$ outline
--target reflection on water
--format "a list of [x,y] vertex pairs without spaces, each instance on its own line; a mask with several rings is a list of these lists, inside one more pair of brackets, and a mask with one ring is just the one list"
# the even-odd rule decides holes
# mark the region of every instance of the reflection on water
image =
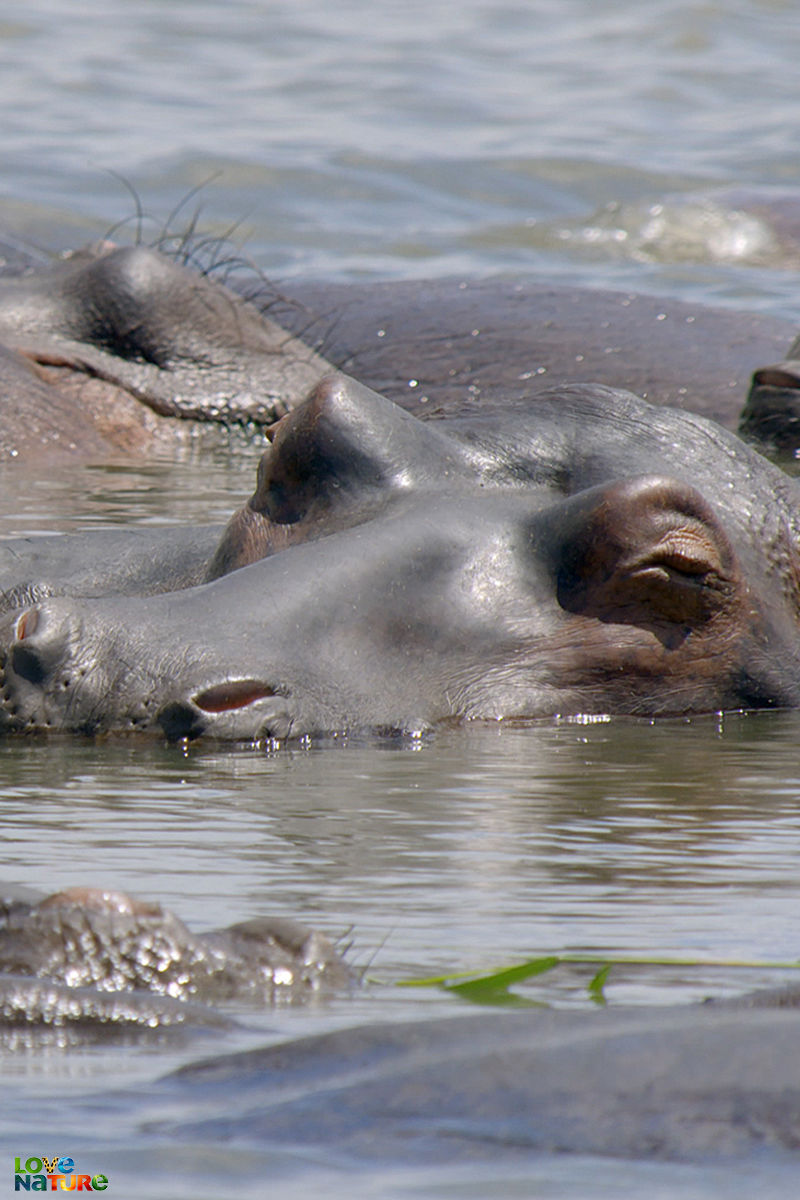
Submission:
[[[723,958],[798,958],[792,918],[800,889],[795,866],[800,846],[796,744],[800,716],[768,714],[651,723],[619,721],[593,726],[484,727],[440,733],[428,743],[334,746],[273,752],[192,747],[185,753],[151,744],[10,743],[0,747],[4,786],[0,874],[44,888],[91,882],[160,898],[193,924],[208,927],[263,913],[294,915],[337,935],[352,927],[356,953],[382,982],[447,969],[486,968],[549,949]],[[688,999],[711,989],[750,986],[750,978],[733,972],[641,970],[620,981],[620,996],[645,1000]],[[546,984],[568,993],[581,983],[571,978]],[[44,844],[58,848],[56,860],[42,861]],[[379,1003],[410,1003],[385,990]],[[362,1002],[374,1011],[374,993]]]
[[[447,970],[487,969],[546,951],[565,950],[707,959],[796,960],[800,955],[795,929],[800,890],[797,744],[800,714],[763,714],[658,722],[617,720],[587,725],[545,723],[531,728],[484,726],[443,732],[426,741],[350,742],[274,752],[196,745],[185,751],[151,742],[15,741],[0,745],[2,824],[0,876],[45,889],[90,882],[162,900],[198,929],[272,912],[297,917],[355,944],[351,953],[373,981],[358,995],[300,1011],[240,1012],[247,1029],[197,1044],[0,1055],[0,1065],[16,1106],[0,1138],[9,1155],[43,1120],[72,1147],[119,1144],[122,1127],[150,1164],[141,1194],[157,1197],[165,1173],[177,1172],[187,1195],[209,1195],[231,1171],[271,1170],[268,1156],[214,1153],[206,1182],[197,1182],[175,1147],[153,1147],[124,1100],[93,1119],[91,1136],[63,1098],[105,1089],[110,1079],[132,1085],[197,1056],[363,1021],[463,1011],[463,1002],[432,989],[395,989],[395,980]],[[684,1002],[777,982],[787,973],[731,967],[615,967],[607,988],[608,1002]],[[519,991],[552,1004],[586,1005],[590,968],[562,969]],[[585,1162],[539,1163],[545,1195],[584,1196]],[[652,1194],[683,1179],[709,1198],[727,1175],[666,1166],[654,1176]],[[378,1171],[379,1195],[436,1195],[435,1174],[397,1180]],[[655,1168],[639,1166],[621,1176],[607,1166],[609,1194],[634,1197]],[[456,1168],[441,1175],[441,1194],[483,1194],[476,1180],[462,1193]],[[122,1154],[116,1169],[131,1181],[136,1165]],[[325,1194],[337,1196],[342,1185],[324,1172]]]
[[34,467],[6,463],[0,467],[0,485],[4,498],[0,510],[0,536],[17,536],[71,531],[106,525],[158,524],[201,524],[225,521],[254,490],[257,464],[264,444],[262,436],[231,433],[229,439],[213,431],[213,444],[187,445],[171,454],[162,449],[145,462],[123,460],[89,464],[79,463],[49,468],[45,476]]

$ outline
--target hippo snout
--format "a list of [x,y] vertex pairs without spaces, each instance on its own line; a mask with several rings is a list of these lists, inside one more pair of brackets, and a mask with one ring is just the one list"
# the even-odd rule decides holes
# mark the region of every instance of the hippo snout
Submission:
[[[101,732],[123,716],[128,727],[140,729],[151,723],[147,690],[141,684],[132,655],[119,657],[108,631],[84,619],[82,603],[63,599],[53,599],[9,616],[0,627],[0,648],[3,652],[0,686],[0,728],[10,732],[53,729],[91,735]],[[137,676],[136,705],[127,713],[126,684],[133,676]],[[102,651],[106,650],[110,657],[104,661]]]
[[286,691],[262,679],[238,675],[204,665],[202,650],[171,657],[168,648],[158,646],[154,628],[141,640],[126,638],[126,623],[116,613],[100,615],[86,603],[54,598],[9,616],[0,627],[0,730],[11,732],[54,729],[92,735],[111,729],[160,733],[173,742],[206,736],[245,741],[281,741],[292,735],[294,719]]
[[[9,616],[0,628],[0,644],[3,648],[1,686],[0,690],[2,722],[7,728],[20,729],[62,724],[61,715],[75,689],[86,675],[86,668],[74,660],[74,649],[79,639],[79,624],[72,616],[64,617],[47,605],[40,605]],[[57,696],[58,704],[51,702]]]

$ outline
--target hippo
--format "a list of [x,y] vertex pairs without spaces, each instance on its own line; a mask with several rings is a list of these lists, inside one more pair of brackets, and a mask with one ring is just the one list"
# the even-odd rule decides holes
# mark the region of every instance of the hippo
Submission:
[[[5,399],[0,446],[0,462],[46,462],[134,457],[214,438],[233,427],[253,436],[302,400],[314,384],[335,366],[420,416],[451,415],[533,403],[536,383],[593,381],[634,391],[648,399],[702,413],[735,428],[753,369],[760,363],[779,361],[796,331],[787,322],[640,296],[501,280],[376,284],[286,283],[281,292],[246,275],[227,286],[144,245],[121,247],[104,241],[45,266],[36,261],[26,273],[16,268],[0,281],[0,375]],[[749,422],[748,437],[761,437],[759,423]],[[779,444],[772,421],[766,444]]]
[[[73,1102],[119,1109],[121,1100],[145,1128],[149,1143],[218,1144],[279,1155],[292,1147],[283,1169],[296,1173],[333,1155],[338,1168],[382,1164],[504,1163],[532,1161],[549,1152],[706,1163],[758,1155],[795,1169],[800,1146],[800,1067],[794,1049],[800,1029],[800,989],[791,985],[688,1006],[559,1011],[539,1007],[354,1026],[201,1059],[145,1085]],[[256,1008],[283,1002],[294,1004],[350,992],[359,980],[327,938],[289,920],[255,920],[196,935],[163,906],[101,889],[74,887],[47,897],[7,885],[0,893],[0,1043],[15,1047],[49,1044],[47,1034],[57,1036],[59,1047],[156,1037],[214,1037],[243,1028],[223,1008],[231,1000]]]
[[192,934],[179,918],[159,904],[138,900],[124,893],[88,887],[69,888],[49,896],[6,886],[0,899],[0,1030],[62,1028],[86,1032],[101,1030],[125,1033],[173,1028],[227,1028],[234,1023],[217,1006],[234,1000],[255,1006],[300,1003],[353,988],[358,978],[326,936],[286,918],[259,918],[200,934]]
[[0,623],[3,653],[0,719],[6,732],[151,733],[179,742],[203,735],[262,744],[359,731],[421,734],[442,722],[614,714],[648,717],[747,708],[796,707],[800,702],[800,515],[797,483],[726,431],[698,416],[656,407],[620,390],[578,384],[541,393],[530,416],[423,423],[351,379],[329,377],[279,427],[260,467],[256,496],[230,526],[202,584],[160,594],[91,598],[56,596],[7,612]]
[[[800,989],[791,985],[688,1006],[616,1007],[591,1011],[532,1008],[359,1025],[203,1058],[143,1086],[73,1101],[73,1105],[131,1110],[152,1147],[165,1140],[189,1148],[210,1143],[277,1156],[281,1172],[296,1175],[313,1164],[368,1169],[370,1164],[529,1163],[552,1153],[680,1162],[773,1161],[795,1171],[800,1147],[800,1064],[794,1051],[800,1030]],[[358,980],[327,939],[289,921],[251,921],[196,936],[163,907],[118,893],[80,887],[45,897],[6,887],[0,909],[0,1042],[16,1047],[48,1044],[47,1034],[57,1035],[59,1046],[157,1037],[215,1037],[242,1028],[218,1006],[233,999],[253,1006],[315,999],[351,990]]]
[[146,246],[118,247],[102,242],[39,271],[4,279],[0,288],[0,370],[4,396],[0,461],[106,457],[115,453],[141,455],[193,433],[198,426],[267,425],[301,399],[331,365],[232,290]]
[[600,1011],[521,1010],[358,1026],[253,1050],[211,1057],[173,1072],[141,1098],[149,1135],[185,1146],[223,1143],[241,1150],[291,1154],[271,1165],[290,1175],[325,1164],[336,1170],[468,1163],[471,1173],[483,1163],[492,1165],[491,1183],[483,1194],[497,1194],[496,1172],[515,1164],[543,1167],[545,1154],[582,1155],[688,1163],[747,1163],[748,1172],[767,1163],[786,1168],[786,1184],[795,1181],[800,1150],[800,1065],[796,1051],[800,1020],[796,988],[777,1006],[773,995],[752,994],[744,1004],[604,1009]]
[[[544,284],[530,277],[346,283],[291,281],[282,286],[293,305],[277,303],[270,311],[280,323],[314,345],[334,365],[422,418],[478,414],[489,410],[528,407],[549,385],[594,382],[631,391],[651,402],[696,412],[735,431],[755,371],[762,364],[783,360],[798,331],[789,321],[641,294]],[[760,433],[753,427],[748,434],[757,445]]]

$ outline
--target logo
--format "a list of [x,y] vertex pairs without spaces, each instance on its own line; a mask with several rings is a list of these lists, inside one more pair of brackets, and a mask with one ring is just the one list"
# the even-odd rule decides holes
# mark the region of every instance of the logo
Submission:
[[103,1174],[88,1175],[76,1172],[74,1160],[67,1156],[54,1156],[50,1158],[43,1156],[30,1156],[23,1161],[21,1157],[14,1157],[14,1191],[40,1192],[60,1190],[78,1192],[104,1192],[108,1186],[108,1177]]

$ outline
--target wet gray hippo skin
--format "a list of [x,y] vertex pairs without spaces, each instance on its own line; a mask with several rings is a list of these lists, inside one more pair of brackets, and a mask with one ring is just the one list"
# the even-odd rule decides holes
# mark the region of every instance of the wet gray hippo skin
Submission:
[[[255,303],[143,246],[118,248],[103,243],[54,264],[0,280],[0,381],[4,397],[0,461],[106,457],[114,453],[144,455],[156,445],[188,437],[195,429],[235,425],[261,427],[293,407],[333,364],[420,415],[531,404],[535,387],[549,383],[592,381],[634,390],[652,401],[700,412],[734,428],[755,367],[782,359],[795,331],[785,322],[637,296],[503,281],[288,285],[287,297],[244,283]],[[760,437],[759,422],[749,422],[748,432]],[[777,443],[773,419],[767,443]]]
[[[793,356],[786,352],[797,332],[789,322],[649,296],[544,285],[532,279],[445,280],[334,284],[299,281],[283,285],[296,306],[273,309],[277,320],[323,350],[338,367],[422,418],[433,414],[462,415],[521,402],[530,405],[534,391],[555,384],[593,382],[627,389],[652,402],[697,412],[735,430],[755,368]],[[754,425],[747,431],[757,439],[760,431]]]
[[75,887],[48,897],[6,889],[0,902],[0,1028],[89,1026],[161,1028],[174,1025],[223,1026],[230,1021],[210,1006],[237,999],[253,1006],[298,1002],[353,986],[355,978],[331,942],[320,934],[287,919],[254,919],[219,930],[194,935],[175,915],[156,903],[138,901],[122,893]]
[[195,421],[220,425],[269,423],[301,399],[330,365],[232,291],[146,247],[115,248],[104,244],[28,275],[3,279],[0,285],[0,380],[4,394],[0,461],[107,455],[115,451],[143,454],[159,441],[171,441],[185,433]]
[[188,587],[203,582],[219,545],[224,526],[212,524],[149,529],[145,527],[111,528],[74,534],[12,538],[0,541],[0,613],[58,595],[93,597],[109,595],[146,595]]
[[799,486],[720,429],[689,414],[655,408],[626,393],[595,386],[557,387],[537,393],[535,408],[419,423],[381,396],[343,375],[323,380],[304,403],[268,431],[270,443],[259,462],[256,491],[230,521],[207,572],[210,579],[304,540],[311,540],[370,519],[410,492],[434,492],[437,497],[465,490],[474,497],[488,489],[546,487],[563,496],[638,473],[667,473],[710,494],[736,526],[737,543],[752,541],[759,523],[784,522],[793,545],[797,544]]
[[[785,1162],[789,1171],[800,1153],[800,1011],[763,1009],[754,1007],[627,1008],[593,1012],[526,1011],[355,1028],[198,1063],[165,1078],[156,1093],[146,1096],[148,1129],[183,1145],[223,1141],[243,1148],[292,1149],[283,1167],[289,1175],[301,1161],[345,1167],[387,1161],[405,1165],[453,1162],[515,1162],[543,1153],[568,1153],[692,1162],[745,1158],[750,1165]],[[181,1109],[180,1122],[171,1114],[178,1103]]]
[[421,423],[366,389],[340,377],[325,382],[281,427],[260,471],[259,492],[269,541],[277,524],[285,549],[198,587],[150,597],[47,600],[4,617],[3,723],[7,731],[154,731],[174,740],[201,736],[262,741],[366,729],[423,730],[449,720],[539,717],[577,712],[654,715],[800,704],[798,493],[795,482],[739,441],[704,419],[648,405],[631,395],[602,388],[564,388],[539,397],[531,420]]

